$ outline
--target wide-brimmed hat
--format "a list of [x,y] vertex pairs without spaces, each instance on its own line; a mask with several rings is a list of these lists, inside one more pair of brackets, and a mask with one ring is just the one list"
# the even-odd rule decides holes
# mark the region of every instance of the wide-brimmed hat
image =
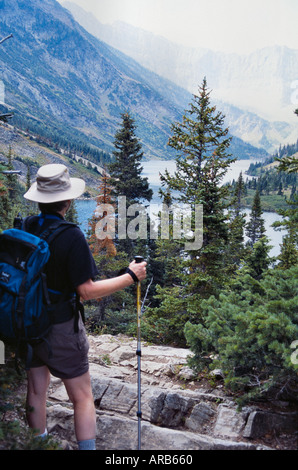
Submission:
[[51,203],[61,201],[74,199],[82,195],[85,190],[85,184],[84,180],[77,178],[70,178],[68,170],[66,166],[62,164],[49,164],[41,167],[38,171],[36,181],[24,195],[24,198],[35,202],[44,203]]

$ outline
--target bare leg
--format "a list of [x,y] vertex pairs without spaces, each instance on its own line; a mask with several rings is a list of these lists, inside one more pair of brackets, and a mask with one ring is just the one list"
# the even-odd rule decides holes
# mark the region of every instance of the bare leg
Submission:
[[96,418],[94,402],[92,392],[89,371],[81,376],[71,379],[63,379],[68,395],[74,406],[74,410],[75,430],[77,441],[83,441],[95,439],[96,433]]
[[33,368],[28,371],[27,375],[28,379],[27,392],[27,408],[26,413],[29,426],[37,431],[37,434],[41,434],[45,431],[46,427],[46,400],[47,392],[50,380],[50,374],[48,369],[45,365],[41,367]]

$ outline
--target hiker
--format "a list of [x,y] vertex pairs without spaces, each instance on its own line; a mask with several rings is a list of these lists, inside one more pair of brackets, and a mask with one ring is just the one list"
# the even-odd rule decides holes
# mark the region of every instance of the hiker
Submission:
[[[75,431],[79,450],[95,450],[96,422],[94,400],[92,394],[88,362],[88,341],[81,316],[78,316],[76,330],[73,308],[69,307],[76,293],[82,301],[108,296],[131,285],[136,280],[144,280],[146,276],[146,262],[139,263],[131,262],[126,273],[111,279],[94,281],[98,271],[86,240],[80,229],[74,225],[58,235],[51,245],[51,255],[46,268],[47,282],[56,319],[47,337],[47,341],[34,347],[30,368],[27,373],[28,378],[27,395],[27,416],[29,427],[39,431],[39,437],[47,436],[46,421],[46,395],[50,380],[50,373],[54,376],[62,379],[69,397],[74,407],[74,415]],[[27,200],[38,202],[41,214],[30,218],[26,230],[34,234],[49,227],[55,219],[64,219],[72,200],[82,195],[85,189],[85,183],[82,179],[70,178],[67,167],[60,164],[49,164],[40,168],[37,174],[37,179],[24,196]],[[76,314],[80,305],[77,301]],[[52,354],[49,356],[49,347]]]

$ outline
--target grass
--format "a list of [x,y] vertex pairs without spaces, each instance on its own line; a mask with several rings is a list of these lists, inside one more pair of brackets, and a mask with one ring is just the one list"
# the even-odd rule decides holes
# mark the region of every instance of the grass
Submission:
[[[284,195],[278,195],[277,192],[272,192],[268,194],[260,195],[262,211],[276,212],[281,209],[287,209],[288,205],[286,201],[290,198],[290,191],[284,191]],[[255,190],[248,190],[247,196],[242,198],[242,205],[245,207],[252,207],[253,201],[255,194]]]

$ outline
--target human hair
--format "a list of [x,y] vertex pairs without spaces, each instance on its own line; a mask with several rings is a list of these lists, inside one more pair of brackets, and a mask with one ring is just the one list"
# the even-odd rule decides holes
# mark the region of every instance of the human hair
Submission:
[[59,201],[51,203],[39,203],[38,205],[41,212],[46,213],[60,212],[64,210],[67,206],[69,201],[67,200],[63,201]]

